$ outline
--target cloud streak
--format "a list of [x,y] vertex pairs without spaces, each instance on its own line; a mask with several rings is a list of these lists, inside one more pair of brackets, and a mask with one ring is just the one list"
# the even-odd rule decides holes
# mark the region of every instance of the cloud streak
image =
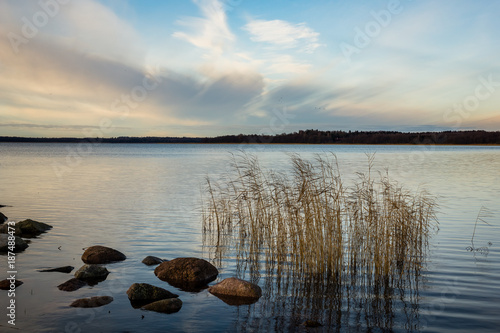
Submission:
[[228,43],[232,42],[235,38],[228,26],[226,14],[220,2],[216,0],[196,0],[195,2],[202,12],[203,17],[187,17],[177,21],[178,25],[183,26],[191,30],[191,32],[179,31],[174,32],[173,36],[187,41],[197,47],[208,50],[219,56],[227,47]]
[[251,36],[251,41],[265,43],[273,47],[283,49],[296,49],[302,52],[311,53],[321,46],[319,42],[319,33],[308,27],[306,23],[293,24],[282,20],[253,20],[244,26],[244,28]]

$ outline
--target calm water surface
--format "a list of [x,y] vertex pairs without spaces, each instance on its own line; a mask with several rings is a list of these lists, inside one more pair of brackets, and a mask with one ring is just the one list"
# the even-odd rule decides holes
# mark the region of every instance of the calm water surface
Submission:
[[[0,210],[13,221],[30,218],[55,226],[52,230],[33,240],[27,250],[17,256],[18,278],[25,282],[16,291],[17,308],[16,331],[8,325],[6,316],[7,292],[0,290],[0,331],[5,332],[182,332],[285,331],[380,332],[384,331],[467,332],[499,332],[500,321],[500,147],[339,146],[291,145],[243,146],[235,145],[97,145],[86,151],[74,144],[0,144],[0,204],[9,205]],[[195,293],[183,292],[156,278],[153,267],[142,265],[141,260],[149,254],[169,259],[184,256],[209,257],[202,239],[201,195],[205,177],[224,177],[231,155],[240,149],[256,154],[265,168],[285,171],[290,166],[288,153],[297,153],[306,158],[333,152],[337,155],[343,177],[348,181],[367,169],[367,153],[376,153],[375,169],[383,171],[388,167],[390,175],[410,189],[424,188],[438,197],[440,231],[431,238],[428,263],[410,309],[396,305],[383,315],[393,318],[389,324],[361,317],[362,311],[342,300],[337,312],[322,308],[320,318],[330,317],[329,324],[315,329],[307,329],[299,324],[309,318],[301,317],[306,311],[298,311],[292,303],[273,299],[271,307],[265,297],[254,305],[230,306],[205,291]],[[73,292],[58,291],[57,286],[70,278],[69,274],[36,272],[41,268],[71,265],[80,268],[82,249],[97,243],[121,250],[128,256],[126,261],[107,265],[110,274],[105,282]],[[134,281],[150,283],[180,294],[183,306],[179,313],[167,315],[132,309],[125,292]],[[110,305],[94,309],[75,309],[68,306],[74,299],[111,294],[115,299]],[[486,248],[488,252],[476,253],[468,251],[476,217],[483,206],[491,212],[485,219],[490,224],[478,223],[474,245]],[[227,259],[222,264],[218,281],[236,274],[235,260]],[[0,279],[6,278],[6,256],[1,255]],[[261,285],[266,291],[272,287]]]

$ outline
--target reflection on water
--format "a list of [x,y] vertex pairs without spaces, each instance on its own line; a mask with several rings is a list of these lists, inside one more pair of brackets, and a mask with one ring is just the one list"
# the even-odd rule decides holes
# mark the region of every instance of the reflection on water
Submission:
[[[355,331],[394,331],[451,332],[498,332],[500,307],[500,211],[500,147],[398,146],[232,145],[140,145],[102,144],[87,153],[60,179],[54,172],[53,165],[67,165],[68,151],[75,151],[75,144],[0,144],[0,205],[10,205],[0,209],[12,222],[29,218],[52,225],[53,229],[32,240],[28,249],[17,256],[18,274],[24,284],[17,289],[16,298],[18,306],[16,328],[23,332],[194,332],[276,331]],[[245,263],[230,244],[222,259],[218,280],[239,275],[247,279],[255,279],[266,293],[256,304],[231,306],[204,290],[194,293],[181,291],[154,276],[154,268],[140,263],[148,254],[168,259],[184,256],[210,258],[202,249],[203,238],[201,221],[200,190],[207,175],[212,179],[225,178],[229,152],[236,152],[241,148],[256,153],[263,168],[286,172],[290,169],[288,153],[298,153],[307,159],[333,152],[337,155],[343,179],[349,184],[356,179],[356,172],[366,172],[366,152],[376,152],[373,175],[389,166],[389,174],[413,191],[421,185],[438,196],[440,231],[430,239],[426,265],[401,278],[392,272],[388,281],[363,276],[361,264],[355,281],[345,273],[340,283],[304,271],[295,276],[287,274],[285,257],[280,266],[266,268],[264,246],[257,261]],[[110,273],[105,281],[70,292],[60,291],[57,287],[73,276],[62,273],[40,273],[39,269],[71,265],[77,269],[84,264],[80,259],[83,249],[91,245],[106,245],[127,254],[127,260],[106,266]],[[141,311],[131,306],[126,293],[132,283],[147,283],[161,287],[180,295],[184,306],[178,313],[167,315]],[[95,309],[76,309],[69,306],[75,299],[109,294],[115,299],[111,304]],[[493,211],[493,217],[477,225],[473,244],[477,248],[488,247],[489,255],[467,252],[481,205]],[[7,305],[6,291],[0,291],[0,332],[6,328],[4,309]],[[319,321],[324,326],[310,329],[300,325],[307,319]],[[3,254],[0,258],[0,280],[6,278],[4,270],[6,258]],[[220,238],[220,247],[228,238]],[[257,269],[261,275],[252,275]]]
[[435,228],[434,199],[424,193],[411,194],[384,176],[378,181],[373,180],[370,171],[374,158],[369,156],[369,173],[359,175],[359,179],[349,188],[342,181],[335,158],[318,157],[312,162],[295,155],[291,159],[293,167],[289,174],[277,174],[273,172],[263,172],[255,156],[243,155],[235,158],[232,163],[233,169],[220,184],[207,179],[206,206],[204,216],[205,245],[218,266],[223,266],[227,258],[236,257],[237,274],[256,283],[260,281],[264,288],[264,297],[247,313],[239,317],[240,328],[250,326],[259,329],[286,331],[309,321],[324,325],[327,331],[356,328],[363,331],[369,329],[419,331],[419,292],[422,282],[422,270],[425,265],[430,232]]

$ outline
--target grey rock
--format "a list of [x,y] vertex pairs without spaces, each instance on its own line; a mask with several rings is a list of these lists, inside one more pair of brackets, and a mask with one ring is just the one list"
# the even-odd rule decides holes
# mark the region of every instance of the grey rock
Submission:
[[14,251],[11,251],[9,243],[9,237],[13,237],[7,234],[0,234],[0,253],[14,252],[16,253],[21,252],[28,248],[28,244],[21,238],[17,236],[13,236],[14,238]]
[[[40,222],[29,219],[23,221],[17,222],[14,227],[15,229],[15,235],[22,237],[26,237],[28,238],[35,237],[51,229],[53,227],[49,225],[41,222]],[[0,226],[0,233],[8,233],[8,226],[5,224]]]
[[85,264],[75,272],[74,276],[78,279],[87,281],[89,280],[93,280],[102,281],[106,278],[109,273],[109,272],[105,267],[98,265],[89,265]]

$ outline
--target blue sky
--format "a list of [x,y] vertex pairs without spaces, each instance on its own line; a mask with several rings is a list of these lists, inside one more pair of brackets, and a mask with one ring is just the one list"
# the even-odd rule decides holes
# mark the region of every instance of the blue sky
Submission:
[[500,19],[500,1],[419,1],[415,0],[363,1],[313,1],[201,0],[188,1],[118,0],[7,0],[0,2],[0,135],[37,136],[206,136],[246,133],[274,134],[312,128],[326,130],[390,130],[409,131],[475,129],[500,130]]

